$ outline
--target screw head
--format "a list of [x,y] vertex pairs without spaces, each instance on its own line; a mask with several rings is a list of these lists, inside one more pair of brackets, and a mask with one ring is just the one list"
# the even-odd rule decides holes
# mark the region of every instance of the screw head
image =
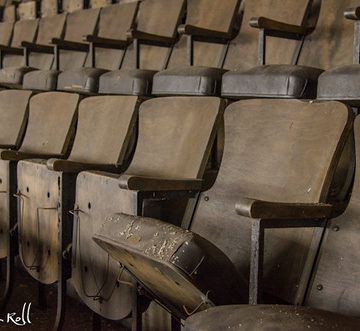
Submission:
[[316,286],[316,287],[318,291],[322,291],[323,289],[323,285],[319,284]]
[[335,225],[337,226],[333,226],[332,229],[333,231],[338,232],[340,228],[338,227],[340,226]]
[[209,201],[209,197],[207,196],[205,196],[204,199],[205,201]]

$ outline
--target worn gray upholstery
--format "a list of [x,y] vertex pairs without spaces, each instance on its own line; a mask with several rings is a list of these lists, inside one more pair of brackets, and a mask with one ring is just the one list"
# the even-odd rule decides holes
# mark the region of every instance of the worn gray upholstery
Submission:
[[226,70],[218,68],[204,67],[199,66],[193,67],[187,67],[175,68],[162,71],[154,75],[153,82],[153,94],[156,95],[216,95],[220,94],[221,84],[221,79]]
[[296,65],[265,65],[256,67],[243,71],[231,71],[224,74],[222,82],[222,96],[238,98],[259,97],[294,98],[298,98],[311,99],[316,98],[316,89],[318,77],[324,70],[305,66]]
[[[126,266],[130,265],[129,271],[135,273],[143,283],[154,290],[154,294],[172,306],[176,310],[179,317],[186,318],[188,311],[192,311],[199,304],[204,307],[210,307],[214,304],[241,302],[246,298],[246,291],[241,290],[239,284],[240,277],[228,257],[215,246],[205,239],[191,232],[165,222],[150,218],[146,218],[121,214],[116,214],[109,217],[95,236],[95,241],[108,251],[116,260],[123,261]],[[167,292],[167,299],[163,295],[163,291],[157,291],[155,287],[150,287],[154,282]],[[176,297],[176,304],[173,303]]]
[[297,306],[271,305],[230,305],[228,306],[220,306],[208,309],[193,315],[186,320],[185,325],[185,331],[207,331],[230,330],[262,331],[303,330],[321,331],[334,330],[359,330],[360,319],[358,318],[341,315],[307,307]]
[[360,106],[360,86],[359,81],[360,69],[360,65],[356,64],[351,65],[343,66],[332,69],[326,71],[320,75],[318,83],[317,98],[321,100],[338,100],[346,102],[354,106]]
[[57,78],[59,74],[61,72],[53,69],[51,70],[38,70],[32,71],[24,75],[23,82],[23,88],[25,89],[29,89],[47,91],[51,91],[56,89],[57,79]]
[[0,70],[0,80],[2,83],[2,85],[8,85],[12,87],[14,87],[21,88],[22,84],[23,76],[27,73],[32,71],[36,69],[37,68],[27,67],[8,67]]
[[84,68],[73,69],[61,72],[58,77],[57,90],[65,90],[78,91],[84,93],[96,93],[98,90],[99,81],[99,77],[103,74],[107,72],[107,70],[103,69],[86,67]]
[[100,77],[99,88],[99,93],[109,94],[138,95],[151,95],[152,80],[156,71],[151,70],[139,69],[123,69],[109,72],[104,74]]

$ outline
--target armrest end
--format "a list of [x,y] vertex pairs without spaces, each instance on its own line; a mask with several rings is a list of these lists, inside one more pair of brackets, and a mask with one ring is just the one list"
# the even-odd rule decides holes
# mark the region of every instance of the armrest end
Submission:
[[356,7],[354,8],[349,8],[344,11],[344,14],[345,18],[353,20],[359,20],[360,18],[360,7]]
[[330,217],[332,210],[332,205],[321,203],[290,203],[272,202],[246,198],[242,198],[235,204],[236,213],[242,216],[259,219],[322,219]]
[[138,176],[130,175],[122,175],[119,179],[119,184],[120,188],[129,190],[144,191],[190,191],[194,190],[198,191],[201,190],[203,180],[199,179],[167,179],[147,177]]
[[82,171],[91,170],[97,170],[106,171],[117,172],[122,169],[119,167],[118,169],[115,165],[99,164],[95,164],[91,163],[79,162],[68,160],[53,158],[52,158],[47,161],[47,168],[50,170],[55,171],[59,171],[69,173],[77,173]]

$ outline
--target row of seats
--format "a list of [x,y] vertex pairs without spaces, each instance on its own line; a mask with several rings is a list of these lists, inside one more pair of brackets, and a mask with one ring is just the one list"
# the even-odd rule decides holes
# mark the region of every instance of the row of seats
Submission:
[[[0,184],[2,188],[0,246],[1,257],[7,258],[9,272],[3,306],[11,296],[12,274],[17,241],[22,265],[41,284],[58,284],[58,307],[55,328],[62,327],[67,283],[69,277],[81,300],[99,316],[116,320],[132,317],[132,329],[141,329],[141,314],[154,299],[173,315],[173,330],[179,327],[177,320],[188,318],[185,326],[190,330],[224,329],[244,325],[246,329],[266,327],[259,315],[267,311],[271,322],[283,314],[299,316],[294,325],[316,318],[310,309],[269,306],[230,306],[210,308],[215,305],[228,305],[248,302],[248,280],[250,276],[250,304],[261,303],[264,288],[267,302],[306,303],[327,310],[356,315],[356,278],[340,286],[336,275],[326,284],[329,265],[343,261],[339,267],[357,268],[353,256],[334,255],[330,231],[338,244],[338,231],[331,231],[328,219],[344,211],[353,174],[353,135],[359,134],[352,110],[344,104],[319,100],[341,100],[353,106],[360,100],[355,81],[357,65],[333,70],[321,70],[351,63],[353,38],[352,23],[342,17],[346,8],[357,5],[357,1],[271,1],[249,0],[243,5],[238,0],[216,1],[181,1],[145,0],[77,10],[35,19],[24,19],[15,23],[11,44],[1,45],[2,64],[0,85],[12,88],[0,92],[1,140]],[[319,329],[325,329],[334,318],[332,314],[320,313]],[[343,327],[356,329],[358,318],[339,317]],[[343,216],[352,224],[355,190]],[[359,9],[346,12],[347,18],[358,20]],[[352,231],[345,231],[343,242],[351,242]],[[272,20],[291,17],[293,25]],[[278,99],[315,99],[317,94],[319,101],[282,100]],[[233,102],[228,99],[260,98]],[[332,33],[333,43],[323,42],[329,40],[328,31]],[[264,14],[272,18],[252,18]],[[339,295],[345,304],[339,307]],[[336,285],[340,294],[333,294]]]

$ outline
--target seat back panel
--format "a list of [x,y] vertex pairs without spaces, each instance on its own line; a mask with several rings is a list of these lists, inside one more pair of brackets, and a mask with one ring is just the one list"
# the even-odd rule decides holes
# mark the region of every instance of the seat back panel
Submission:
[[[255,17],[264,16],[269,18],[287,23],[299,25],[301,24],[308,4],[308,0],[302,0],[298,1],[290,0],[255,0],[245,2],[244,14],[240,31],[236,37],[231,43],[226,57],[225,64],[225,69],[237,69],[242,70],[251,68],[258,65],[258,29],[250,27],[249,22],[251,18]],[[266,46],[266,64],[282,64],[291,63],[292,58],[298,42],[279,38],[267,37]]]
[[161,36],[170,37],[175,37],[177,33],[177,26],[181,17],[184,0],[148,0],[141,3],[138,15],[138,23],[137,30]]
[[54,16],[58,14],[59,12],[59,4],[57,0],[42,0],[41,3],[41,16],[42,18]]
[[[82,42],[82,37],[85,35],[89,35],[94,34],[97,23],[100,10],[99,7],[95,9],[89,9],[80,11],[76,11],[68,15],[67,19],[66,28],[64,39],[66,40],[73,41]],[[87,53],[85,52],[70,51],[66,50],[60,50],[60,70],[65,70],[73,68],[79,68],[83,66],[86,59]],[[88,24],[84,24],[85,21]]]
[[[21,42],[23,41],[34,42],[38,25],[38,19],[33,20],[22,20],[15,23],[12,40],[11,45],[13,47],[21,47]],[[3,59],[3,67],[16,67],[24,65],[24,60],[22,55],[17,55],[7,54]]]
[[332,0],[322,1],[319,17],[315,31],[306,38],[299,59],[299,64],[320,68],[325,70],[331,68],[344,65],[351,64],[353,59],[353,54],[354,26],[353,21],[344,18],[344,12],[346,9],[358,6],[359,2],[355,0],[344,0],[342,1]]
[[[201,195],[196,215],[193,220],[192,230],[209,240],[227,254],[241,273],[246,276],[249,270],[250,244],[250,219],[235,214],[235,204],[239,198],[244,197],[277,202],[314,202],[325,201],[336,163],[334,155],[338,153],[345,134],[344,129],[348,134],[350,117],[348,108],[340,103],[312,104],[295,100],[248,100],[232,104],[225,110],[225,147],[219,174],[213,187]],[[293,302],[312,236],[312,230],[287,229],[271,230],[266,231],[265,246],[265,290],[274,294],[289,302]]]
[[79,95],[59,92],[48,92],[35,95],[30,101],[29,120],[25,136],[20,151],[25,152],[44,154],[62,154],[66,153],[69,147],[70,141],[74,133],[77,113],[77,106],[79,99]]
[[[126,33],[133,25],[138,4],[135,2],[130,3],[120,4],[116,4],[103,8],[100,13],[98,28],[98,36],[100,37],[123,40],[126,41]],[[95,66],[98,68],[113,70],[119,69],[124,51],[123,50],[96,48],[95,59]],[[91,66],[90,59],[88,56],[86,66]]]
[[[51,17],[43,18],[39,21],[39,25],[37,39],[37,44],[47,44],[51,38],[60,38],[62,37],[65,24],[66,16],[65,14],[59,14]],[[53,61],[53,54],[47,54],[31,52],[29,58],[29,66],[41,69],[50,69],[52,65]]]
[[214,97],[167,97],[148,100],[140,106],[139,115],[139,136],[134,157],[126,173],[133,175],[168,178],[202,178],[204,169],[215,133],[213,126],[217,126],[224,104],[221,99]]
[[84,8],[84,0],[63,0],[62,3],[63,11],[69,13],[71,13],[80,10]]
[[82,162],[108,164],[121,164],[124,159],[128,141],[130,140],[137,117],[138,97],[134,96],[98,96],[84,99],[79,106],[79,110],[77,131],[72,150],[68,160]]
[[359,222],[360,204],[360,176],[359,172],[360,156],[360,119],[356,118],[354,126],[355,132],[356,164],[357,166],[350,201],[344,213],[339,217],[331,220],[328,225],[322,244],[319,257],[316,266],[308,297],[305,304],[320,309],[341,313],[347,315],[359,316],[360,312],[360,290],[358,284],[358,276],[360,272],[359,250],[360,226]]
[[0,91],[0,145],[10,145],[15,147],[19,147],[25,130],[28,114],[28,103],[33,91],[8,90]]
[[10,43],[11,38],[14,24],[13,22],[5,21],[1,22],[0,23],[0,44],[3,45],[9,45]]

